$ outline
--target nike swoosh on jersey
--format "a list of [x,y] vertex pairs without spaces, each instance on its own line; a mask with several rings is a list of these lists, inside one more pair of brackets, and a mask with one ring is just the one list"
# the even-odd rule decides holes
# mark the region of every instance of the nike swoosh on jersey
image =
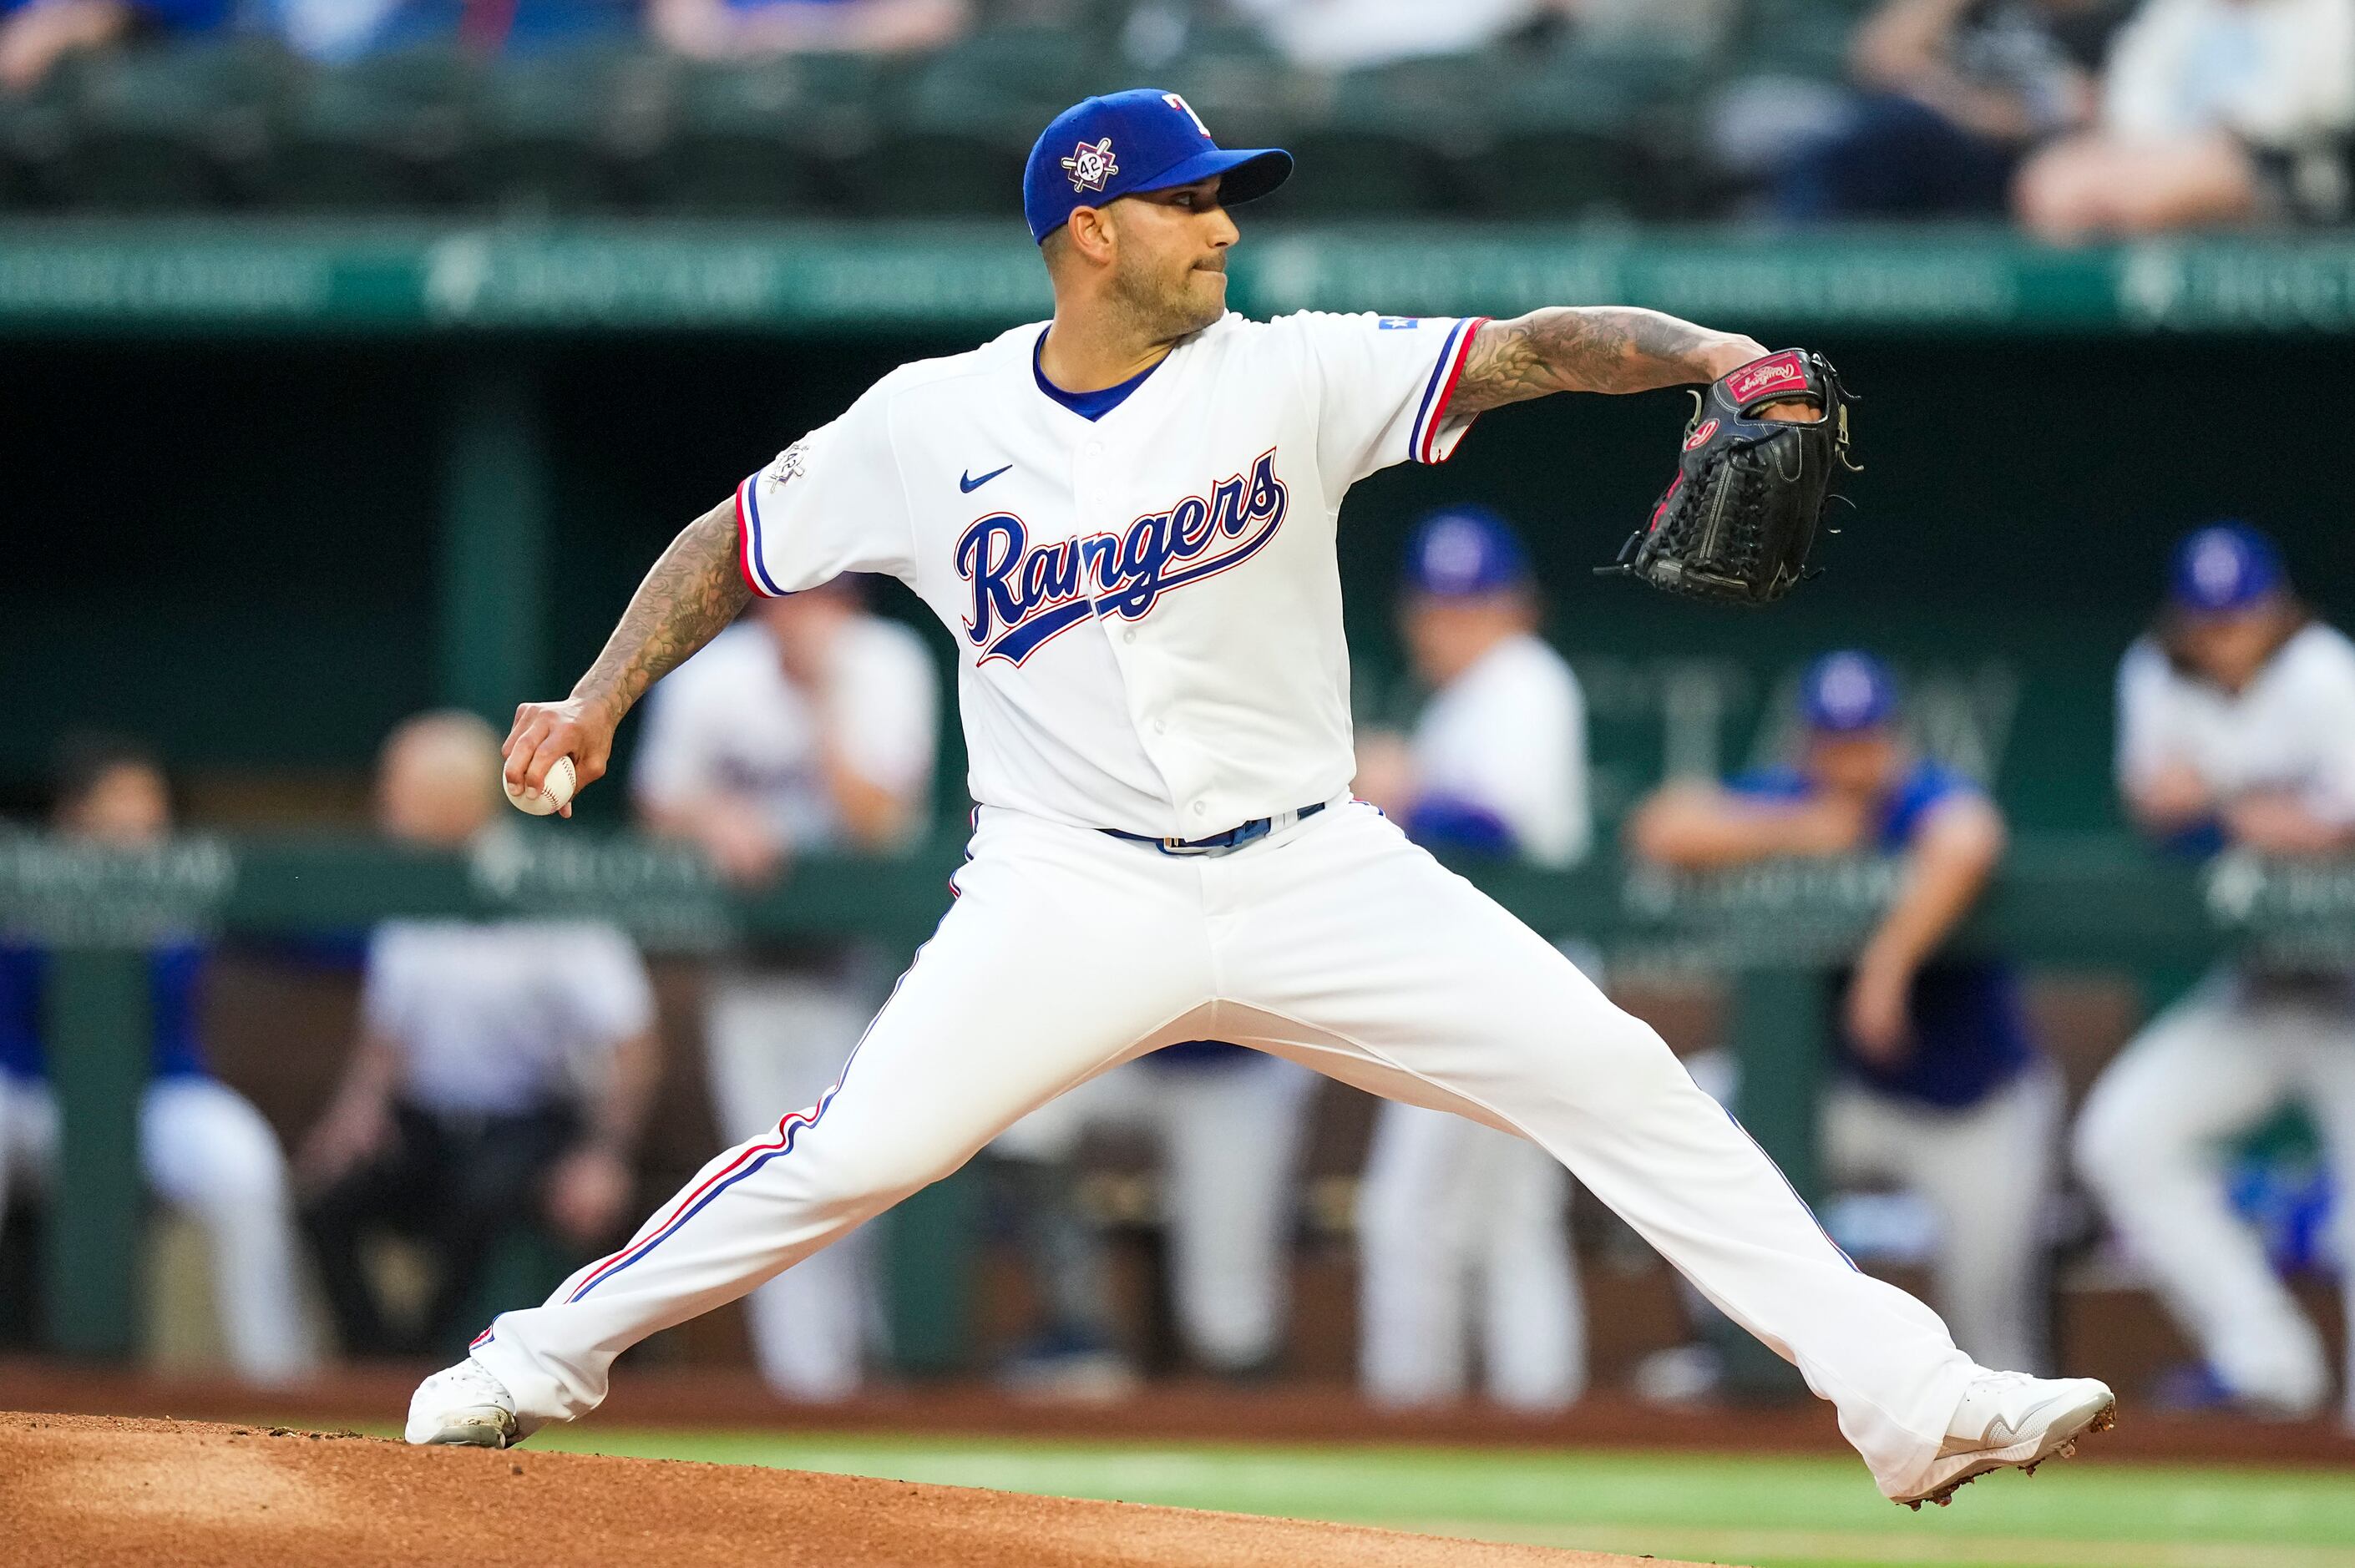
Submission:
[[961,492],[970,493],[1009,470],[1013,466],[1009,463],[977,478],[971,477],[968,471],[961,472],[960,481]]

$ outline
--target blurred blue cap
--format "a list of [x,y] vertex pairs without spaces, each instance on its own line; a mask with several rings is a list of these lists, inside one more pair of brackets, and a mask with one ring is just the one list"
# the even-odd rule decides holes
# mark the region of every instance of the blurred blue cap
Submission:
[[2178,610],[2195,615],[2228,614],[2243,610],[2286,589],[2286,573],[2277,547],[2266,535],[2243,522],[2223,522],[2193,532],[2178,546],[2170,568],[2169,600]]
[[1478,505],[1464,505],[1432,514],[1417,524],[1407,544],[1404,579],[1412,591],[1441,597],[1474,597],[1521,587],[1529,582],[1532,573],[1526,550],[1509,524],[1498,514]]
[[1146,87],[1087,99],[1059,115],[1042,132],[1029,154],[1024,178],[1024,210],[1035,240],[1042,242],[1080,207],[1102,207],[1120,196],[1183,185],[1215,175],[1223,176],[1219,200],[1229,207],[1266,196],[1292,173],[1293,156],[1283,149],[1220,149],[1190,106],[1178,94]]
[[1895,715],[1899,695],[1895,679],[1886,665],[1871,655],[1848,649],[1820,656],[1802,675],[1799,697],[1801,714],[1808,727],[1822,733],[1850,734],[1879,726]]

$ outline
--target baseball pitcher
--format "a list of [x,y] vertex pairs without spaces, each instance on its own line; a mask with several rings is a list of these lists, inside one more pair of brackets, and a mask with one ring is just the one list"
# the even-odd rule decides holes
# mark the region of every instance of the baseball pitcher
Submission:
[[1024,1113],[1092,1076],[1177,1041],[1216,1038],[1271,1052],[1380,1095],[1468,1117],[1544,1146],[1740,1323],[1797,1363],[1891,1498],[1918,1506],[1992,1468],[2041,1462],[2110,1419],[2109,1389],[1988,1372],[1960,1352],[1930,1308],[1849,1266],[1757,1146],[1689,1078],[1651,1028],[1616,1008],[1566,958],[1348,794],[1354,764],[1337,554],[1348,487],[1393,463],[1446,460],[1481,412],[1552,393],[1710,384],[1669,494],[1621,558],[1630,573],[1677,592],[1763,603],[1800,580],[1827,486],[1847,448],[1847,400],[1823,360],[1633,308],[1548,308],[1508,322],[1303,313],[1254,323],[1224,308],[1234,207],[1268,193],[1292,170],[1284,151],[1220,149],[1182,97],[1146,88],[1084,101],[1050,123],[1029,156],[1025,207],[1056,297],[1053,321],[1015,328],[971,353],[901,366],[684,530],[644,581],[602,653],[567,699],[522,705],[506,748],[509,780],[533,789],[565,757],[586,782],[603,772],[618,721],[650,684],[728,624],[748,596],[796,593],[847,570],[897,576],[933,609],[954,640],[977,824],[952,906],[825,1097],[710,1162],[619,1252],[572,1277],[541,1307],[500,1314],[464,1361],[420,1387],[407,1425],[411,1441],[502,1444],[599,1404],[615,1356],[647,1335],[741,1296],[961,1163]]

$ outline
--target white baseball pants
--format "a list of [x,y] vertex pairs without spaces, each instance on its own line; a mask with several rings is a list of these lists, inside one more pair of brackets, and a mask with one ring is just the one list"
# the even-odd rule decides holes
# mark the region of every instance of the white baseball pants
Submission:
[[[2124,1239],[2151,1270],[2165,1302],[2199,1344],[2221,1380],[2237,1393],[2291,1414],[2312,1414],[2328,1399],[2330,1378],[2323,1340],[2273,1271],[2257,1238],[2232,1210],[2222,1185],[2222,1146],[2296,1099],[2315,1118],[2342,1185],[2355,1170],[2355,1008],[2346,997],[2252,990],[2235,974],[2213,976],[2147,1027],[2105,1071],[2085,1104],[2075,1138],[2075,1162]],[[2338,1206],[2339,1254],[2355,1259],[2355,1202]],[[2355,1316],[2355,1269],[2347,1274],[2347,1304]]]
[[1188,857],[996,809],[984,809],[953,906],[822,1101],[710,1162],[618,1253],[574,1275],[542,1307],[501,1314],[474,1351],[532,1419],[572,1418],[602,1400],[613,1358],[644,1337],[741,1295],[961,1163],[1035,1106],[1123,1062],[1181,1039],[1219,1038],[1270,1051],[1381,1096],[1460,1114],[1540,1143],[1652,1242],[1721,1309],[1796,1363],[1890,1495],[1914,1482],[1932,1459],[1975,1369],[1929,1308],[1848,1264],[1762,1151],[1690,1079],[1650,1027],[1616,1008],[1558,951],[1361,804],[1342,803],[1228,855]]
[[[233,1370],[246,1383],[273,1386],[296,1381],[316,1370],[316,1350],[307,1319],[285,1162],[273,1131],[250,1101],[209,1077],[174,1075],[151,1080],[141,1101],[139,1128],[141,1169],[151,1190],[199,1224],[208,1244],[216,1308]],[[0,1076],[0,1213],[5,1213],[10,1177],[46,1187],[57,1155],[59,1117],[48,1085]]]
[[[856,982],[824,975],[728,971],[715,977],[705,1005],[705,1039],[714,1112],[725,1138],[755,1139],[773,1127],[779,1107],[808,1104],[823,1094],[865,1028],[874,998]],[[878,1280],[881,1264],[872,1234],[860,1232],[752,1292],[746,1302],[747,1328],[756,1364],[770,1389],[788,1399],[819,1404],[856,1394],[864,1381],[867,1346],[879,1335],[883,1315]]]

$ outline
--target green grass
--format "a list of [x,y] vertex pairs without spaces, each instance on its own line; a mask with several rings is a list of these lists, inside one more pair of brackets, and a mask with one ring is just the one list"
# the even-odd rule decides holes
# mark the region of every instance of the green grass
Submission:
[[2333,1471],[2060,1464],[2030,1478],[1999,1474],[1963,1490],[1952,1510],[1906,1513],[1879,1498],[1859,1465],[1839,1459],[1397,1446],[1097,1444],[597,1429],[543,1433],[534,1446],[819,1470],[1018,1491],[1363,1523],[1437,1533],[1775,1568],[2355,1568],[2355,1477]]

